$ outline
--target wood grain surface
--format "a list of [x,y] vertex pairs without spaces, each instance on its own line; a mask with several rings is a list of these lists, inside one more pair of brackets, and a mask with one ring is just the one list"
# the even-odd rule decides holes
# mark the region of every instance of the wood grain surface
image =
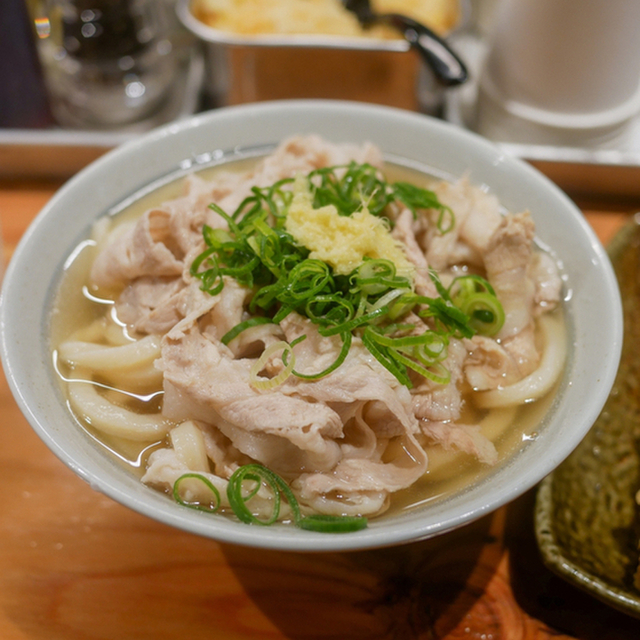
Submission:
[[[484,640],[635,640],[640,637],[640,621],[624,616],[552,575],[541,563],[533,535],[533,491],[469,526],[428,541],[382,550],[327,554],[292,553],[247,549],[194,536],[144,518],[94,491],[52,455],[23,418],[2,375],[0,382],[0,640],[230,640],[411,639]],[[9,258],[26,227],[59,186],[55,183],[0,183],[0,209],[5,259]],[[605,243],[637,208],[632,202],[593,205],[581,200],[580,207]]]

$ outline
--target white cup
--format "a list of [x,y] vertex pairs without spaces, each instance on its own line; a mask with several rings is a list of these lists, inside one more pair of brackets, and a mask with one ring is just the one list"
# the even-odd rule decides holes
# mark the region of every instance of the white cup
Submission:
[[[480,80],[479,106],[477,128],[484,133],[503,117],[505,126],[519,120],[526,121],[523,130],[532,123],[543,128],[590,132],[597,131],[599,135],[624,123],[640,111],[640,0],[503,0],[495,14],[493,28],[488,40],[488,50]],[[535,136],[535,131],[529,131],[528,136]]]

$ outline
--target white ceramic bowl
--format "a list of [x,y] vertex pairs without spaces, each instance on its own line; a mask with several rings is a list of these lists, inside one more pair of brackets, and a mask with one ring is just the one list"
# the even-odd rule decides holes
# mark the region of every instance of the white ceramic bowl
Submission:
[[[49,202],[22,239],[5,276],[0,313],[3,363],[14,397],[33,428],[56,455],[91,486],[132,509],[169,525],[225,542],[277,549],[315,551],[359,549],[396,544],[441,534],[480,517],[521,495],[554,469],[579,443],[601,410],[614,379],[620,355],[622,335],[621,305],[616,280],[605,251],[581,214],[564,194],[533,168],[505,154],[480,137],[440,121],[407,111],[358,103],[323,101],[291,101],[255,104],[218,110],[158,129],[107,154],[72,178]],[[140,483],[91,442],[71,418],[52,370],[49,340],[49,315],[64,263],[77,243],[87,235],[92,221],[142,187],[177,170],[219,157],[222,151],[277,142],[290,134],[315,132],[335,141],[375,142],[388,154],[456,176],[467,173],[474,184],[487,185],[509,210],[531,209],[540,240],[561,255],[567,278],[566,309],[571,345],[569,358],[559,394],[538,430],[538,437],[524,445],[520,451],[472,487],[436,503],[371,522],[367,529],[349,534],[321,534],[284,526],[258,527],[183,508],[164,495]]]

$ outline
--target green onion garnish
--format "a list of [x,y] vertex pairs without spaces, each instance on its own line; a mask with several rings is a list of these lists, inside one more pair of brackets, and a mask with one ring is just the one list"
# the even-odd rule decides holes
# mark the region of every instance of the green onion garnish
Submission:
[[[219,491],[208,478],[198,473],[185,473],[178,478],[174,483],[173,488],[173,495],[176,502],[186,507],[211,513],[215,513],[220,507],[221,500]],[[213,498],[207,505],[200,502],[192,502],[184,500],[179,487],[186,481],[191,479],[203,483],[211,493]]]
[[[440,202],[434,192],[405,182],[397,182],[390,184],[380,177],[378,169],[368,163],[360,164],[352,161],[349,165],[343,166],[322,168],[312,171],[308,177],[311,183],[314,197],[314,209],[330,204],[335,206],[341,215],[349,216],[365,203],[371,215],[384,216],[384,209],[394,201],[399,201],[406,205],[416,216],[417,209],[433,209],[439,211],[438,228],[441,233],[446,233],[455,227],[455,218],[451,209]],[[342,171],[342,178],[337,176]]]
[[469,318],[469,324],[476,332],[489,336],[494,336],[499,332],[505,322],[505,314],[502,306],[489,282],[477,275],[468,275],[455,278],[449,288],[448,292],[455,305],[459,307]]
[[[367,518],[358,516],[336,516],[319,514],[309,515],[302,514],[297,500],[288,484],[277,474],[262,465],[254,463],[241,466],[230,476],[227,487],[227,497],[231,508],[238,519],[247,524],[268,526],[276,522],[280,516],[282,496],[287,502],[291,510],[293,523],[300,528],[307,530],[326,533],[345,533],[361,530],[367,527]],[[177,502],[183,506],[213,513],[218,510],[220,499],[219,493],[212,483],[203,474],[187,473],[179,477],[173,485],[173,495]],[[187,502],[181,496],[179,487],[186,479],[197,479],[206,485],[212,492],[216,498],[215,508],[210,508],[199,503]],[[268,490],[272,501],[271,514],[261,518],[255,515],[249,505],[252,498],[257,495],[263,486]]]
[[[240,467],[230,477],[227,487],[227,497],[234,514],[243,522],[249,524],[270,525],[277,521],[280,513],[281,499],[281,494],[284,494],[294,513],[294,519],[300,517],[298,504],[289,487],[279,476],[260,464],[249,464]],[[270,490],[273,500],[273,506],[270,516],[262,519],[254,515],[247,504],[258,492],[263,484]],[[246,489],[246,482],[251,482],[250,490]],[[293,505],[289,500],[290,494],[293,500]]]
[[249,328],[264,324],[273,324],[273,320],[269,318],[260,316],[256,316],[240,323],[221,337],[221,342],[226,345],[227,345],[242,332]]
[[[294,178],[282,180],[267,188],[255,187],[230,216],[215,204],[210,205],[228,224],[229,230],[215,229],[205,225],[202,232],[206,248],[192,263],[190,273],[201,280],[201,288],[213,296],[223,291],[225,276],[253,289],[247,310],[251,318],[240,323],[222,337],[222,342],[227,345],[244,330],[262,323],[280,323],[289,313],[296,312],[313,322],[322,336],[341,335],[344,344],[334,363],[319,373],[305,374],[293,370],[290,349],[284,349],[283,362],[292,375],[308,380],[315,380],[329,374],[345,361],[353,336],[359,336],[372,355],[404,385],[412,387],[410,371],[440,384],[446,384],[450,377],[441,362],[447,357],[448,337],[471,337],[477,333],[496,335],[504,321],[504,312],[489,283],[478,276],[457,277],[447,289],[434,271],[429,272],[440,297],[434,298],[416,295],[410,278],[396,274],[396,265],[390,260],[365,258],[362,264],[348,275],[338,275],[323,260],[309,259],[309,250],[299,245],[285,229],[285,220],[294,195],[288,188]],[[315,208],[334,204],[340,215],[349,216],[365,206],[371,214],[384,217],[386,208],[395,201],[401,201],[415,213],[419,208],[439,211],[438,228],[441,234],[450,231],[456,222],[452,211],[439,201],[433,192],[402,182],[388,184],[371,164],[351,164],[314,170],[306,177]],[[430,321],[436,329],[425,331],[419,341],[407,340],[395,334],[401,324],[408,334],[416,325],[400,322],[411,310]],[[273,388],[277,383],[262,380],[260,388]],[[281,384],[289,373],[276,377]]]
[[[244,523],[266,525],[271,524],[277,520],[279,516],[282,496],[287,502],[291,510],[294,524],[303,529],[314,531],[340,533],[361,530],[367,526],[367,519],[363,517],[345,516],[317,515],[307,516],[302,514],[297,500],[289,486],[279,475],[259,464],[249,464],[241,467],[234,472],[230,478],[227,488],[227,497],[232,508],[237,517]],[[251,499],[260,489],[264,485],[270,492],[273,497],[273,508],[270,516],[265,519],[258,518],[251,511],[248,505]],[[248,491],[244,485],[248,480],[251,484]]]

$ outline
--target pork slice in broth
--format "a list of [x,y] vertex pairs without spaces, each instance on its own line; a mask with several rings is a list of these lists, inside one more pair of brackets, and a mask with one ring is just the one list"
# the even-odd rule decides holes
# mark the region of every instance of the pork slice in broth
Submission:
[[163,372],[165,394],[163,412],[166,417],[178,421],[191,417],[216,426],[228,437],[237,449],[285,476],[303,469],[330,469],[340,457],[339,446],[333,441],[342,435],[342,423],[337,413],[327,406],[309,403],[299,398],[288,396],[276,390],[265,393],[256,391],[250,384],[250,370],[254,361],[250,359],[233,359],[227,349],[209,340],[192,327],[184,332],[173,331],[163,339],[162,354],[159,365]]

